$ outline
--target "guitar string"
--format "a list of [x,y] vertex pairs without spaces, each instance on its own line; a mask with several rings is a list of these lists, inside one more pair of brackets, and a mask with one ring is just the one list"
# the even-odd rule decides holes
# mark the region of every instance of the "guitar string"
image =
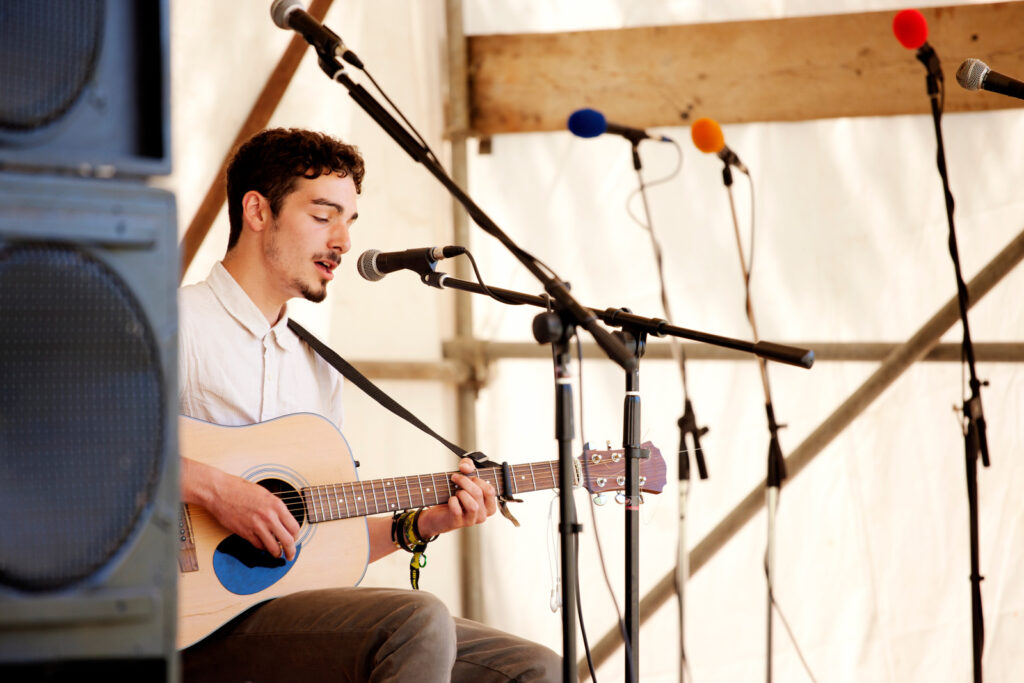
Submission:
[[[333,519],[337,519],[384,514],[392,510],[381,508],[375,494],[372,499],[374,512],[367,512],[371,499],[363,495],[361,504],[352,498],[342,499],[327,489],[349,488],[348,496],[356,495],[355,486],[359,486],[360,492],[365,494],[365,484],[371,484],[371,494],[375,483],[403,481],[408,485],[409,480],[416,479],[420,485],[424,477],[429,477],[436,493],[432,496],[421,494],[420,503],[427,503],[430,497],[434,497],[437,505],[446,502],[439,499],[442,494],[433,477],[444,475],[449,499],[457,494],[459,487],[451,481],[450,476],[458,472],[445,472],[375,480],[343,482],[304,487],[298,491],[272,492],[285,503],[290,512],[305,511],[307,507],[307,498],[301,491],[308,492],[308,506],[312,508],[314,514],[309,516],[326,516],[316,513],[316,505],[325,506]],[[557,480],[552,474],[536,473],[537,466],[550,467],[551,462],[539,462],[512,466],[513,473],[522,474],[521,480],[525,481],[525,473],[528,468],[534,491],[557,488]],[[401,494],[396,485],[394,489],[398,509],[408,509],[422,506],[414,504],[414,496]],[[476,471],[479,477],[488,481],[498,489],[498,468],[487,468]],[[213,516],[200,506],[196,511],[190,510],[190,518]],[[350,499],[357,514],[348,514],[347,504]],[[599,477],[591,474],[590,479],[593,486]],[[346,506],[346,515],[340,515],[342,504]],[[339,517],[334,517],[334,507],[338,508]],[[409,501],[407,507],[402,499]],[[317,521],[329,521],[325,518]],[[358,511],[361,505],[363,512]]]
[[[444,500],[439,499],[444,496],[444,491],[436,486],[434,476],[453,473],[436,473],[432,475],[414,475],[392,479],[366,481],[344,482],[304,487],[300,491],[306,491],[307,496],[293,491],[272,493],[285,503],[290,511],[303,510],[308,506],[313,509],[313,516],[323,516],[315,510],[317,506],[328,510],[332,516],[336,507],[341,513],[341,508],[348,502],[357,509],[357,514],[347,514],[342,517],[352,517],[386,513],[392,510],[380,506],[378,496],[358,497],[360,502],[350,497],[363,492],[366,484],[371,484],[372,493],[374,484],[416,479],[430,477],[436,493],[421,494],[419,501],[424,504],[442,504],[455,495],[460,488],[447,478],[446,482],[448,497]],[[396,500],[402,510],[422,506],[416,502],[417,496],[400,493],[400,486],[395,486]],[[496,468],[477,471],[481,478],[498,487],[497,472]],[[210,515],[201,507],[190,516],[199,517]],[[359,508],[367,509],[371,506],[377,509],[373,512],[359,513]],[[347,494],[346,499],[339,499],[338,493]],[[333,492],[329,489],[343,488],[342,492]],[[556,484],[552,481],[547,488],[551,488]],[[431,503],[429,498],[434,498],[436,502]]]

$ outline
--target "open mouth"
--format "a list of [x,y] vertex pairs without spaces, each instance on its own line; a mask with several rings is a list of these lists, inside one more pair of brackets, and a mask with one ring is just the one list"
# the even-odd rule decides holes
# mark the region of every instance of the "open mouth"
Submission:
[[333,279],[333,271],[337,266],[338,264],[329,260],[316,260],[315,264],[323,278],[329,280]]

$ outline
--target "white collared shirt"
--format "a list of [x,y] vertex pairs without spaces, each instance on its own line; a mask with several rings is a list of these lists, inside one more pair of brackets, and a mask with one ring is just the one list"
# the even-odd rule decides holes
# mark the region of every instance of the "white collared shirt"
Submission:
[[235,426],[255,423],[298,412],[312,412],[328,418],[340,429],[343,421],[342,394],[343,378],[287,327],[287,308],[278,323],[272,325],[219,261],[213,267],[205,281],[179,289],[179,409],[182,414],[218,424]]

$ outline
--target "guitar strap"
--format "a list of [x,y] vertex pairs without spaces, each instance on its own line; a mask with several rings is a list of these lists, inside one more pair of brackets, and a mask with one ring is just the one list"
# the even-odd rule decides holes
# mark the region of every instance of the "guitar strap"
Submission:
[[293,319],[289,318],[287,326],[333,367],[339,371],[343,376],[384,407],[437,440],[458,456],[471,458],[478,467],[498,467],[502,472],[504,492],[498,497],[502,514],[518,527],[519,523],[507,507],[507,502],[522,502],[511,495],[512,485],[509,466],[507,462],[500,465],[490,460],[480,451],[469,452],[440,435],[386,393],[338,354]]

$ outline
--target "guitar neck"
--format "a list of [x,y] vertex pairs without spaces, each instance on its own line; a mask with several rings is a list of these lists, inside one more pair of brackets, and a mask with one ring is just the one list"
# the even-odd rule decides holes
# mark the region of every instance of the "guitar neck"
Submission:
[[[450,479],[456,471],[448,472],[313,486],[300,489],[309,522],[320,522],[392,512],[446,503],[459,489]],[[477,470],[477,476],[491,483],[499,495],[558,488],[558,461],[511,465],[510,491],[505,490],[501,468],[486,468]]]

